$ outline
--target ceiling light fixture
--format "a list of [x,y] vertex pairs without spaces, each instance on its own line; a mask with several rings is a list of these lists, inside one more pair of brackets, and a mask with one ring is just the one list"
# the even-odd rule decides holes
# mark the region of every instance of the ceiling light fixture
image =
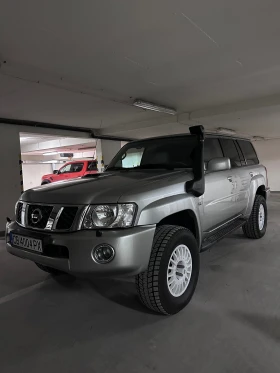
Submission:
[[53,151],[55,152],[51,152],[43,153],[44,156],[55,155],[59,154],[60,153]]
[[217,127],[217,132],[227,134],[233,135],[236,134],[236,131],[231,129],[219,127],[218,129]]
[[136,99],[133,104],[134,106],[139,107],[146,110],[150,110],[164,113],[166,114],[175,115],[177,114],[176,110],[164,106],[160,106],[152,103],[143,101],[138,99]]

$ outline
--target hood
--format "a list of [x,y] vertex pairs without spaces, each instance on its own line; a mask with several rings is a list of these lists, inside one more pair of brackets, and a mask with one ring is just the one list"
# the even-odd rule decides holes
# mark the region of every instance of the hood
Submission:
[[21,195],[21,200],[28,202],[54,204],[74,204],[81,205],[107,203],[117,203],[122,196],[131,194],[134,190],[149,189],[149,184],[154,184],[150,189],[155,189],[158,184],[172,184],[172,180],[181,179],[184,173],[184,180],[188,179],[186,171],[146,170],[137,171],[107,172],[99,174],[95,174],[88,178],[75,179],[67,181],[57,182],[34,188],[28,190]]

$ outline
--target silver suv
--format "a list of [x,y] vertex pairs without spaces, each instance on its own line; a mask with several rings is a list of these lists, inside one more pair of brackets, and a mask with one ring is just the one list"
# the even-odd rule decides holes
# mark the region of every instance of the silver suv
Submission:
[[176,313],[188,304],[195,290],[199,274],[199,253],[241,226],[245,235],[256,240],[264,236],[267,225],[267,211],[266,200],[269,194],[266,169],[261,165],[250,140],[205,134],[202,126],[190,127],[190,134],[141,140],[129,143],[122,148],[111,162],[104,173],[88,175],[78,180],[65,181],[34,188],[23,193],[16,206],[16,219],[7,223],[6,236],[7,250],[12,254],[35,262],[40,269],[51,273],[64,272],[91,274],[102,276],[135,276],[137,291],[142,302],[151,309],[166,315]]

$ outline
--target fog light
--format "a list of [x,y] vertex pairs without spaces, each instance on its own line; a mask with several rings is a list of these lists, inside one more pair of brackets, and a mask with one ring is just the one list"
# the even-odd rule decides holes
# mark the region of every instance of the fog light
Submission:
[[100,264],[103,264],[108,263],[114,259],[115,253],[114,248],[107,244],[101,244],[99,245],[93,249],[92,256],[95,261]]

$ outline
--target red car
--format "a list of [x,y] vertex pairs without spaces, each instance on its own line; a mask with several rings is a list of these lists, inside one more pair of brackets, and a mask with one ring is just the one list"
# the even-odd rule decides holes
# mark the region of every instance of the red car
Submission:
[[43,175],[41,185],[43,185],[54,182],[58,181],[65,180],[82,177],[88,174],[93,174],[98,173],[97,164],[96,160],[87,160],[83,161],[76,161],[70,162],[64,165],[59,170],[55,170],[53,174]]

